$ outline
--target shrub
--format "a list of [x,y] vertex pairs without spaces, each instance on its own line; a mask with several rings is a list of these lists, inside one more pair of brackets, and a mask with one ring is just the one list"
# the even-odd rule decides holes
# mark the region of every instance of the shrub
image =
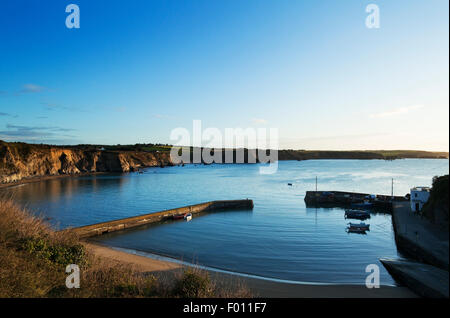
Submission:
[[195,271],[193,268],[187,268],[180,279],[176,281],[174,289],[174,296],[185,298],[211,297],[213,290],[209,276],[206,272]]
[[53,263],[65,266],[69,264],[76,264],[80,266],[86,264],[86,254],[83,245],[79,244],[72,245],[58,244],[51,244],[48,239],[42,238],[34,238],[30,238],[22,239],[21,246],[26,252],[33,254],[46,260]]
[[449,175],[439,176],[434,176],[431,190],[429,199],[425,204],[421,212],[423,216],[429,219],[429,220],[438,224],[448,231],[449,221]]

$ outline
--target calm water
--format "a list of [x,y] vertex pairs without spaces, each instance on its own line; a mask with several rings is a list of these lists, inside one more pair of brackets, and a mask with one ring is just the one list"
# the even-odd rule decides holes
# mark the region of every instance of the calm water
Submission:
[[352,283],[363,284],[366,276],[365,267],[370,263],[380,264],[381,284],[395,284],[378,260],[381,257],[399,257],[396,249],[390,214],[374,214],[369,221],[371,230],[365,235],[345,233],[346,222],[343,209],[306,208],[304,201],[305,191],[314,189],[317,175],[319,190],[337,190],[387,194],[391,193],[391,178],[394,178],[394,191],[396,195],[404,195],[414,186],[431,184],[432,176],[449,173],[449,160],[410,160],[389,161],[370,160],[333,160],[289,161],[280,162],[278,172],[272,175],[260,175],[258,165],[221,165],[156,168],[147,169],[144,174],[127,174],[58,179],[29,184],[2,190],[38,213],[44,214],[55,227],[78,226],[213,200],[252,198],[256,206],[253,211],[234,211],[214,213],[194,218],[191,222],[177,221],[125,232],[106,235],[97,239],[107,245],[162,255],[221,269],[279,279],[306,282],[341,283]]

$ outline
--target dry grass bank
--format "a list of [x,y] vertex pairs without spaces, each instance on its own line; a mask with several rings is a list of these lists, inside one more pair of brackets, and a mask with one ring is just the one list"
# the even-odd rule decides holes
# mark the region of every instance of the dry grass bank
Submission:
[[[224,288],[211,279],[208,272],[193,268],[187,268],[172,275],[170,279],[164,279],[158,276],[145,273],[129,264],[121,262],[113,262],[109,259],[96,256],[74,234],[54,232],[41,218],[32,216],[29,212],[19,207],[11,200],[0,199],[0,297],[247,297],[252,296],[246,287],[240,286],[233,288]],[[68,289],[65,284],[67,275],[64,270],[68,264],[76,264],[80,266],[80,289]]]

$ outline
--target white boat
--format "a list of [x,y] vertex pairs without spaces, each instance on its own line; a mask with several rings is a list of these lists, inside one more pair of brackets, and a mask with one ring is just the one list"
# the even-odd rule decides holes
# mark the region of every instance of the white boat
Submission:
[[190,213],[188,213],[184,215],[184,219],[187,221],[193,220],[192,219],[192,214]]
[[348,223],[349,229],[351,229],[363,231],[370,231],[369,226],[370,228],[370,224],[366,224],[363,222],[359,223]]
[[351,228],[349,227],[346,229],[347,233],[351,233],[366,234],[366,230],[355,228]]

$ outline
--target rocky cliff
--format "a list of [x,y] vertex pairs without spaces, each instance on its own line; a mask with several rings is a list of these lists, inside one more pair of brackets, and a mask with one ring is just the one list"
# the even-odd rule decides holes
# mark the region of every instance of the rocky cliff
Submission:
[[74,147],[65,147],[41,145],[33,145],[21,143],[8,143],[0,141],[0,183],[7,183],[21,180],[25,178],[55,175],[61,175],[87,173],[102,172],[126,172],[135,171],[145,167],[172,165],[169,152],[108,151],[97,149],[81,149]]
[[[5,142],[0,140],[0,183],[7,183],[21,180],[25,178],[58,175],[101,172],[125,172],[134,171],[146,167],[173,165],[170,156],[171,145],[140,144],[108,146],[94,145],[58,146]],[[380,150],[376,151],[318,151],[296,150],[279,150],[278,155],[278,160],[342,159],[372,159],[391,160],[405,158],[448,158],[448,152],[434,152],[401,150],[391,151]],[[257,158],[248,159],[254,154],[245,148],[244,162],[257,162]],[[222,162],[225,162],[224,153],[222,149]],[[232,156],[236,159],[235,148]]]

